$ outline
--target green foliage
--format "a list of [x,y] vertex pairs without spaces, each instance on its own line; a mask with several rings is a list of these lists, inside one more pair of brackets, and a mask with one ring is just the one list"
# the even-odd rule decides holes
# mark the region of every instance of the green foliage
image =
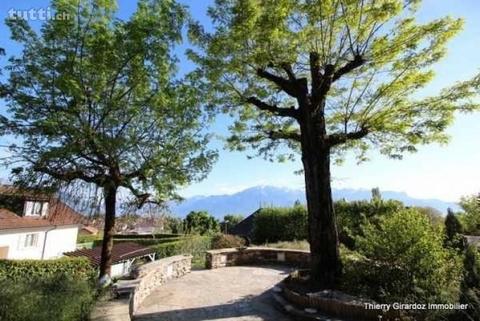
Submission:
[[88,260],[84,258],[64,258],[53,260],[0,260],[0,280],[34,280],[61,275],[70,278],[74,278],[90,280],[95,278],[96,273]]
[[178,217],[171,216],[167,216],[165,220],[165,229],[171,233],[175,234],[180,233],[184,233],[184,224],[182,219]]
[[188,254],[193,256],[193,262],[203,261],[205,257],[205,252],[211,248],[212,237],[208,236],[193,236],[191,237],[187,237],[181,240],[172,242],[168,242],[151,246],[150,247],[155,250],[156,256],[158,258],[162,258],[177,255],[184,254]]
[[464,213],[460,213],[459,218],[462,224],[464,229],[464,233],[470,235],[480,235],[480,195],[473,195],[461,198],[460,205]]
[[377,224],[382,217],[390,215],[404,208],[404,206],[401,202],[393,200],[383,200],[378,197],[373,199],[370,201],[355,201],[349,202],[345,200],[341,200],[334,203],[334,207],[336,215],[340,242],[342,243],[351,249],[355,249],[355,238],[363,234],[362,227],[363,224]]
[[213,235],[211,248],[213,249],[234,248],[238,248],[244,246],[245,246],[245,240],[240,237],[232,235],[218,233],[220,234]]
[[302,240],[307,238],[307,211],[302,205],[289,208],[278,208],[274,207],[268,208],[263,208],[255,215],[253,231],[253,242],[258,244],[267,243],[272,243],[282,241]]
[[200,105],[203,89],[194,73],[181,77],[177,74],[178,62],[174,48],[182,42],[182,29],[188,19],[185,7],[173,1],[140,1],[136,10],[128,20],[118,19],[116,1],[74,0],[51,0],[52,11],[64,12],[75,19],[45,21],[38,32],[23,19],[7,19],[6,23],[15,42],[23,49],[19,55],[11,58],[7,67],[9,78],[2,86],[8,112],[1,117],[0,132],[19,137],[17,143],[11,146],[12,159],[25,165],[11,170],[20,184],[51,184],[79,180],[103,187],[108,186],[123,187],[142,203],[154,192],[157,199],[162,201],[176,197],[175,188],[204,177],[216,158],[216,153],[207,149],[208,136],[200,130],[207,126],[211,115]]
[[204,211],[193,211],[188,214],[184,220],[184,224],[186,233],[193,234],[198,234],[202,235],[211,234],[219,231],[219,222],[212,216],[208,212]]
[[464,246],[463,247],[464,240],[462,235],[463,231],[462,225],[455,214],[449,208],[447,215],[445,219],[445,239],[444,244],[446,246],[462,250]]
[[360,270],[356,272],[359,278],[365,277],[366,282],[357,283],[370,288],[369,296],[384,302],[425,302],[448,303],[457,302],[459,289],[461,265],[458,257],[455,252],[443,247],[443,235],[442,230],[433,226],[426,216],[413,209],[404,209],[394,214],[382,217],[377,225],[368,223],[363,226],[364,234],[356,239],[360,254],[364,256]]
[[44,320],[77,321],[87,320],[96,295],[95,284],[96,272],[85,258],[63,258],[56,260],[0,260],[0,320],[11,321],[31,321]]
[[77,239],[77,244],[82,243],[87,243],[94,242],[100,240],[100,242],[103,238],[103,236],[102,234],[94,235],[84,235],[78,234]]
[[35,321],[44,320],[67,321],[82,321],[87,320],[94,303],[95,295],[95,290],[94,283],[85,279],[69,276],[62,274],[52,274],[50,275],[37,275],[33,278],[4,279],[0,280],[0,320],[5,321]]
[[463,303],[468,304],[468,310],[457,315],[457,320],[480,321],[480,254],[479,250],[473,246],[469,246],[466,251],[464,261],[464,272],[461,290],[460,302]]
[[417,145],[434,141],[444,143],[448,140],[444,130],[453,120],[454,110],[458,107],[469,110],[479,107],[474,100],[460,100],[476,95],[469,84],[462,84],[432,97],[416,94],[434,79],[433,65],[446,55],[448,42],[462,29],[463,21],[448,16],[425,22],[416,19],[419,1],[390,0],[386,1],[283,1],[236,0],[232,1],[216,1],[208,12],[214,26],[207,31],[197,24],[190,27],[190,37],[200,50],[188,52],[190,56],[198,65],[212,85],[211,105],[222,106],[226,113],[236,116],[237,121],[231,128],[232,135],[228,145],[233,149],[242,150],[249,146],[272,160],[274,150],[285,151],[284,145],[294,152],[279,155],[278,160],[284,161],[300,151],[300,137],[309,137],[301,123],[311,117],[312,121],[326,125],[325,143],[332,143],[335,148],[334,154],[340,157],[346,149],[356,149],[359,160],[364,160],[366,150],[373,146],[391,157],[400,157],[405,152],[414,152]]
[[146,235],[138,234],[140,235],[132,234],[117,234],[113,236],[113,239],[115,240],[130,239],[128,240],[141,239],[154,239],[158,240],[165,239],[169,239],[183,237],[183,234],[171,233],[162,233],[158,234],[144,234]]
[[220,223],[221,229],[221,231],[228,233],[234,226],[241,222],[244,218],[244,216],[242,215],[231,214],[229,215],[225,215],[222,222]]

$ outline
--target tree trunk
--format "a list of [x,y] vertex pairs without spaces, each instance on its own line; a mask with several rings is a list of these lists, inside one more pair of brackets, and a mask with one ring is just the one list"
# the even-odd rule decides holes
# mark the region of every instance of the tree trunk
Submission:
[[116,198],[117,188],[113,183],[104,187],[105,203],[105,212],[104,233],[102,245],[101,261],[100,266],[100,279],[107,275],[110,276],[111,272],[111,268],[112,260],[111,254],[113,245],[113,239],[115,222],[116,204]]
[[304,170],[308,213],[309,239],[311,255],[311,273],[313,285],[321,289],[333,289],[337,286],[341,273],[342,268],[339,253],[339,243],[332,198],[331,186],[330,163],[330,148],[324,138],[325,136],[324,124],[321,120],[313,122],[310,118],[302,125],[302,159]]

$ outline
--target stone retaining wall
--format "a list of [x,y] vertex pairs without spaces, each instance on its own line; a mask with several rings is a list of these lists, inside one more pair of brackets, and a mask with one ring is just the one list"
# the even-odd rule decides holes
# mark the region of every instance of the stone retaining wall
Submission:
[[139,282],[131,295],[129,305],[129,313],[131,319],[145,298],[159,286],[169,280],[181,277],[191,271],[191,262],[192,256],[183,255],[179,255],[161,259],[141,266],[134,273],[135,278],[139,280]]
[[307,267],[309,263],[309,251],[298,250],[282,249],[259,247],[250,247],[248,248],[231,248],[207,251],[206,258],[206,264],[207,268],[212,269],[229,266],[255,264],[279,264],[290,265],[301,268],[303,267]]

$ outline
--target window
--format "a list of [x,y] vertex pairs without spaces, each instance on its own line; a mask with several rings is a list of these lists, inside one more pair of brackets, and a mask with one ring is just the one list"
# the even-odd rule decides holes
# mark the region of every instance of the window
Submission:
[[24,213],[25,211],[25,216],[44,216],[47,214],[48,206],[48,202],[32,201],[27,201],[25,202],[25,206]]
[[34,234],[29,234],[25,235],[23,246],[25,248],[36,247],[38,243],[38,233],[32,233]]

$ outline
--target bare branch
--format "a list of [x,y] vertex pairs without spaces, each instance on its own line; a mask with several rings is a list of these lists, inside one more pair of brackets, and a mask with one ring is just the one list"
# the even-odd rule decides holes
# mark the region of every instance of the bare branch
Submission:
[[361,55],[355,55],[354,59],[345,64],[344,66],[340,68],[334,73],[332,78],[332,82],[336,81],[344,75],[363,65],[366,61]]

